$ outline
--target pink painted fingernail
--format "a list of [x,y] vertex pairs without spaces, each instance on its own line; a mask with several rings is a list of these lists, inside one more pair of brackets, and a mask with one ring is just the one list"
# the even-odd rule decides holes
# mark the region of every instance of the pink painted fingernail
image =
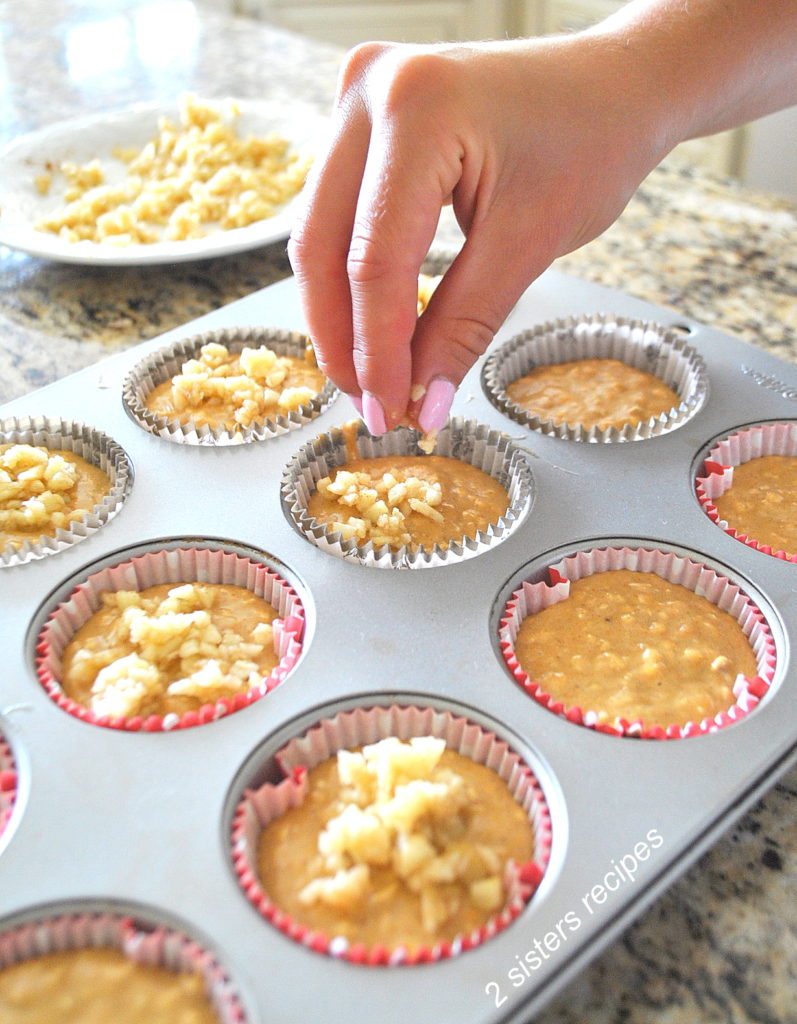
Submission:
[[418,418],[418,424],[423,432],[438,431],[443,427],[448,417],[456,389],[453,383],[443,378],[434,378],[429,384],[426,391]]
[[364,391],[362,398],[362,417],[370,433],[376,436],[386,433],[387,429],[386,419],[383,407],[379,399],[368,391]]
[[361,417],[363,416],[363,402],[361,396],[348,395],[348,397],[354,406],[356,410]]

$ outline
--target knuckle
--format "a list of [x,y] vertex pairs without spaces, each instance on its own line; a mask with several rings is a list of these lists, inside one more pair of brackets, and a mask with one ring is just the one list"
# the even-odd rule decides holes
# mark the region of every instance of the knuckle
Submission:
[[446,366],[446,374],[456,380],[461,380],[470,369],[478,358],[482,356],[494,338],[497,328],[491,321],[472,316],[459,316],[433,325],[429,336],[434,336],[434,348],[437,360],[443,359]]
[[395,266],[395,261],[380,243],[369,234],[357,234],[352,239],[347,258],[347,273],[352,285],[368,285],[376,283],[386,278],[393,270]]
[[[410,50],[395,51],[387,57],[390,72],[384,95],[384,104],[387,111],[401,112],[419,105],[426,111],[449,98],[451,93],[449,77],[451,65],[447,52],[435,47],[415,47]],[[430,102],[430,95],[434,95],[434,102]]]
[[386,52],[392,48],[390,44],[379,42],[364,42],[353,47],[346,52],[342,61],[339,76],[338,91],[340,95],[345,94],[353,88],[358,87],[360,82],[370,71],[373,66]]

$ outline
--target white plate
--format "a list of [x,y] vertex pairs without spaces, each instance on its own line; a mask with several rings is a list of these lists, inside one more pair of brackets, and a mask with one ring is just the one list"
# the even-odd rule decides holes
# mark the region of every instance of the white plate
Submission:
[[[70,263],[116,265],[155,264],[202,259],[239,252],[288,238],[298,202],[294,197],[272,217],[241,228],[213,231],[203,238],[123,246],[88,241],[70,242],[34,227],[35,222],[63,207],[62,190],[54,186],[46,197],[39,194],[35,186],[35,176],[66,159],[82,163],[98,158],[109,181],[120,180],[125,174],[124,165],[111,155],[115,147],[139,148],[156,135],[159,116],[179,122],[178,101],[137,105],[118,112],[100,114],[52,125],[17,139],[0,150],[0,244],[37,256]],[[328,120],[305,105],[260,101],[234,100],[242,114],[236,123],[240,134],[264,135],[274,131],[289,140],[293,149],[303,155],[318,155],[326,138]],[[224,108],[229,99],[205,101]]]

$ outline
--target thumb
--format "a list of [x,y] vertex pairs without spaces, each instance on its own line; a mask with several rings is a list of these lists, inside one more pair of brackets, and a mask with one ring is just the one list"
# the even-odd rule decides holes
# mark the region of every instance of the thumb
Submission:
[[505,233],[485,224],[483,230],[473,229],[456,258],[435,290],[427,307],[417,324],[412,343],[412,377],[413,393],[422,393],[410,410],[410,416],[424,432],[440,430],[445,423],[457,388],[466,374],[486,349],[523,292],[547,267],[554,259],[547,246],[541,251],[534,251],[528,239],[511,241]]

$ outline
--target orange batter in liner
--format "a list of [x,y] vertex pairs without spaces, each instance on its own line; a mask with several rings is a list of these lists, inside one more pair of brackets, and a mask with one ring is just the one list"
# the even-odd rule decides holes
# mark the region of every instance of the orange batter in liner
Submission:
[[180,374],[158,385],[147,396],[144,403],[150,413],[183,423],[192,422],[199,426],[231,430],[271,419],[280,414],[285,415],[312,401],[323,389],[326,379],[316,365],[314,352],[308,344],[304,357],[280,355],[266,346],[245,349],[236,355],[219,343],[210,343],[202,347],[196,359],[185,361]]
[[218,1024],[218,1018],[204,989],[203,979],[198,975],[174,972],[165,968],[135,963],[114,948],[88,948],[46,954],[0,969],[0,1021],[7,1024],[143,1024]]
[[99,716],[124,717],[155,714],[185,713],[254,687],[279,663],[274,649],[272,623],[278,613],[272,605],[246,588],[224,584],[162,584],[139,591],[108,592],[102,595],[103,605],[75,634],[63,654],[61,686],[67,695]]
[[587,358],[563,363],[539,366],[509,384],[505,392],[515,404],[543,420],[602,429],[640,423],[667,412],[681,403],[677,393],[656,376],[615,359]]
[[72,522],[84,519],[105,499],[111,489],[111,481],[104,471],[71,451],[23,444],[0,445],[0,549],[8,545],[19,547],[26,541],[37,542],[43,537],[54,537],[58,529],[69,529]]
[[437,545],[444,549],[466,537],[472,538],[506,514],[509,502],[507,490],[486,472],[457,459],[436,455],[421,457],[407,455],[352,459],[319,482],[308,503],[308,513],[322,523],[342,532],[344,538],[356,537],[359,545],[371,541],[376,547],[387,544],[394,548],[406,546],[412,551]]
[[[269,899],[298,922],[331,938],[337,936],[365,945],[406,946],[412,950],[451,940],[481,926],[505,905],[504,873],[507,862],[526,863],[533,854],[533,834],[529,818],[495,771],[445,747],[442,741],[423,736],[404,744],[393,737],[357,751],[343,751],[309,771],[309,789],[302,803],[270,822],[260,835],[257,851],[258,874]],[[361,765],[368,751],[372,770],[369,774]]]
[[642,720],[647,726],[695,723],[729,709],[736,702],[732,687],[738,675],[753,677],[758,673],[754,651],[737,621],[702,596],[651,573],[620,570],[597,573],[571,583],[569,598],[523,619],[514,646],[519,663],[531,679],[556,700],[598,714],[601,723]]
[[731,487],[714,501],[720,516],[733,529],[763,545],[771,546],[773,550],[793,554],[797,553],[797,456],[770,455],[757,458],[734,467]]

